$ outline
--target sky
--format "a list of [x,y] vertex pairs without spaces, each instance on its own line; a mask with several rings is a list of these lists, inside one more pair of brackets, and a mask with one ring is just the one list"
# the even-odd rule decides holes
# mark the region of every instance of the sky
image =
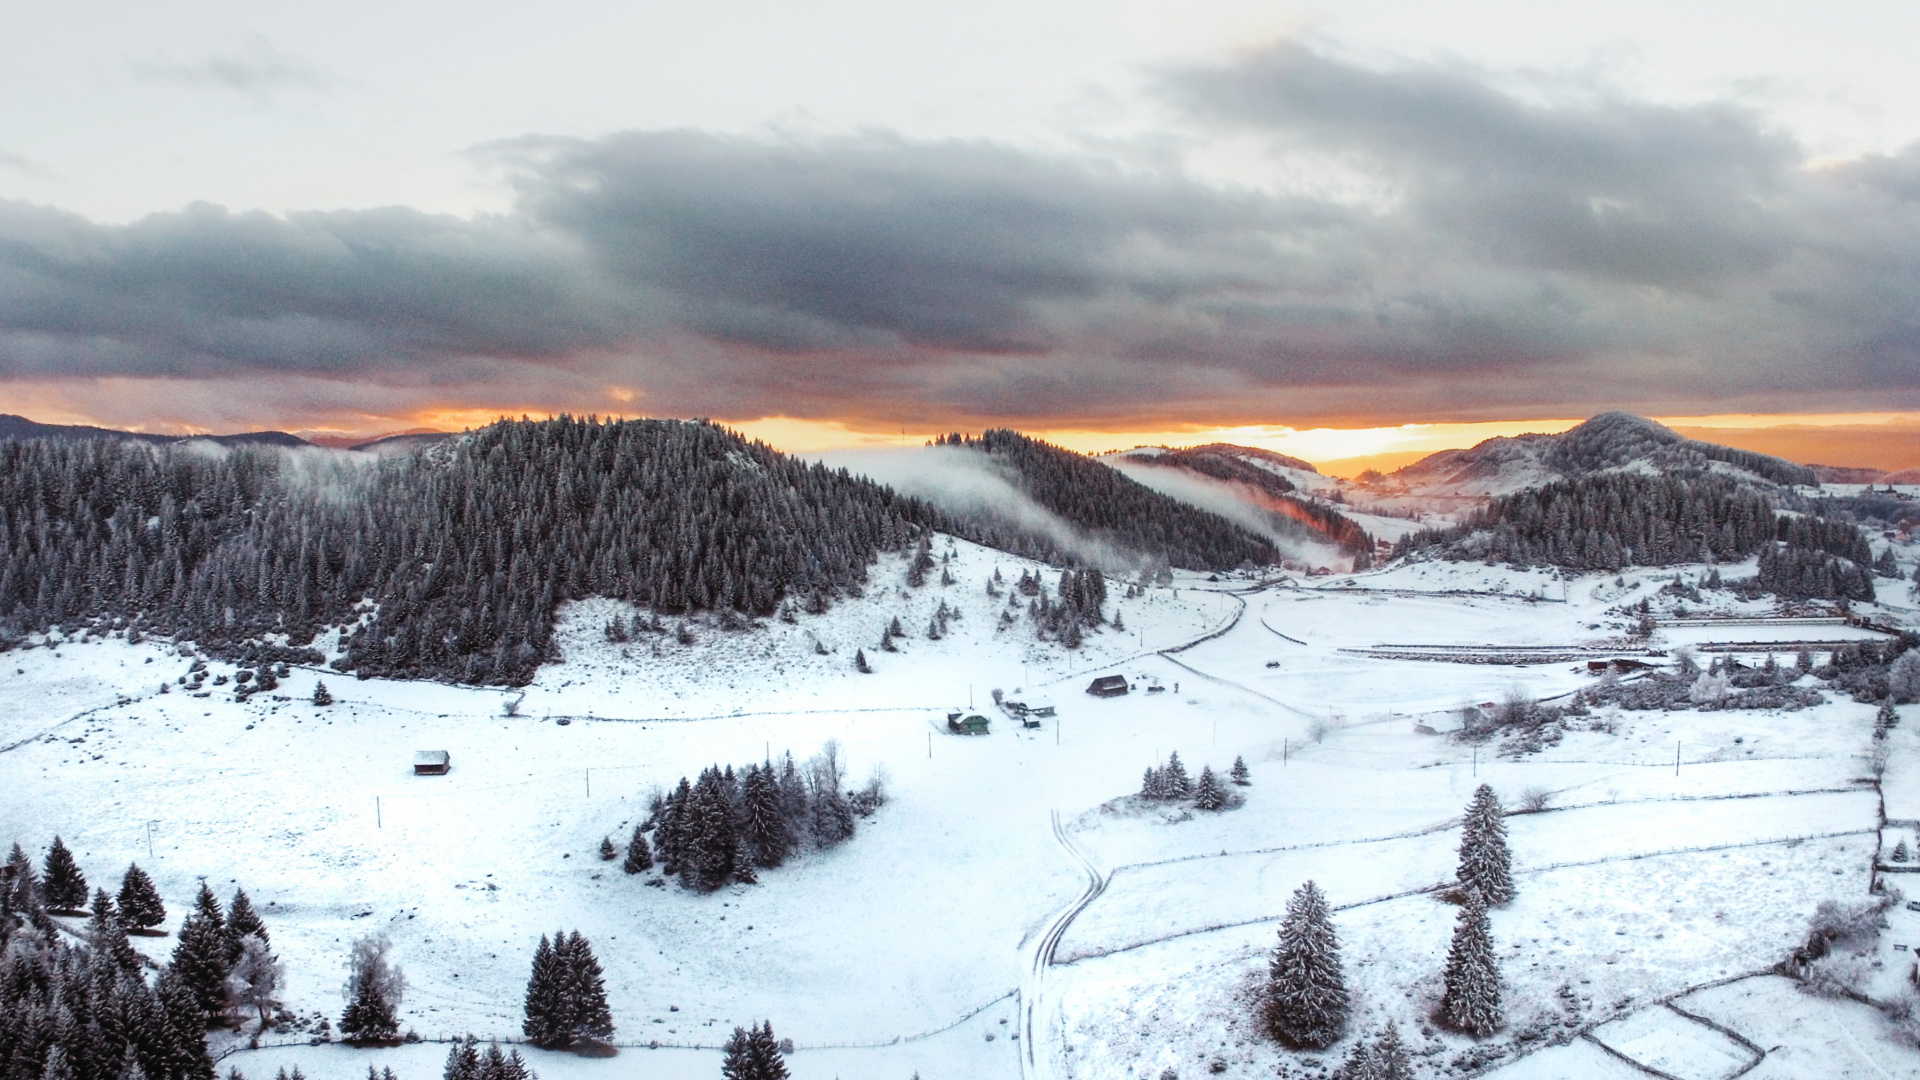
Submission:
[[1920,36],[1920,8],[1881,2],[1652,4],[1625,0],[1560,9],[1493,0],[1312,3],[846,0],[502,4],[81,2],[12,11],[0,47],[0,412],[160,431],[279,429],[366,434],[552,412],[714,417],[807,446],[1006,425],[1090,447],[1241,435],[1338,459],[1552,426],[1618,407],[1661,417],[1754,416],[1749,428],[1920,424],[1920,70],[1905,53]]

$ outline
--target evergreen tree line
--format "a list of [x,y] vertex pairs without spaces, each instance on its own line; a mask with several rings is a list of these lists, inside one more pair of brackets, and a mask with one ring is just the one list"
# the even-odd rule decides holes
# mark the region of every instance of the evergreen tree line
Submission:
[[[1515,896],[1501,807],[1490,786],[1480,785],[1464,816],[1455,897],[1462,903],[1442,976],[1445,988],[1436,1019],[1445,1026],[1482,1038],[1504,1025],[1501,979],[1491,934],[1489,907],[1506,904]],[[1304,882],[1291,898],[1281,924],[1260,1003],[1265,1030],[1288,1046],[1320,1050],[1340,1040],[1346,1031],[1353,1003],[1345,982],[1331,906],[1313,881]],[[1397,1029],[1391,1025],[1374,1039],[1360,1039],[1338,1075],[1343,1080],[1369,1080],[1411,1076]]]
[[[1084,533],[1092,542],[1142,560],[1150,568],[1169,566],[1195,570],[1228,570],[1247,564],[1268,565],[1280,561],[1272,542],[1222,517],[1155,492],[1098,461],[1009,430],[995,428],[976,438],[957,433],[936,437],[934,444],[975,450],[1006,466],[1016,486],[1034,501]],[[1076,565],[1085,560],[1074,550],[1011,519],[979,517],[969,523],[969,537],[987,545],[1056,564]]]
[[1056,640],[1067,648],[1076,649],[1082,645],[1085,631],[1105,624],[1104,604],[1108,596],[1105,577],[1097,567],[1077,571],[1072,569],[1063,571],[1052,595],[1045,589],[1038,574],[1024,571],[1015,586],[1020,594],[1030,596],[1028,611],[1037,639]]
[[[634,829],[625,866],[629,874],[649,870],[657,856],[665,876],[677,876],[685,888],[709,892],[731,882],[755,883],[761,870],[776,868],[802,850],[831,848],[853,837],[858,818],[871,813],[886,801],[884,786],[877,776],[856,792],[844,790],[845,772],[837,742],[829,741],[819,753],[798,766],[789,752],[777,767],[772,761],[749,765],[737,772],[732,766],[706,768],[693,783],[682,777],[674,791],[656,800],[648,819]],[[650,846],[644,834],[649,828],[654,835]]]
[[1734,561],[1759,553],[1759,573],[1748,587],[1788,598],[1872,599],[1870,544],[1856,526],[1806,515],[1777,515],[1765,496],[1718,478],[1702,476],[1645,476],[1633,473],[1602,473],[1554,483],[1491,500],[1456,527],[1420,531],[1400,541],[1396,554],[1428,553],[1455,560],[1486,559],[1525,565],[1557,565],[1574,569],[1617,571],[1629,565],[1655,566],[1689,562]]
[[[1162,765],[1149,767],[1145,772],[1139,797],[1149,801],[1172,802],[1191,801],[1196,810],[1215,811],[1238,805],[1243,797],[1229,789],[1207,764],[1196,780],[1190,776],[1174,750]],[[1229,774],[1233,786],[1246,786],[1250,785],[1250,772],[1242,757],[1237,755]]]
[[1453,559],[1489,559],[1525,565],[1558,565],[1575,569],[1616,571],[1630,565],[1648,566],[1743,559],[1775,536],[1774,508],[1762,495],[1715,478],[1602,473],[1541,486],[1490,500],[1453,528],[1423,530],[1400,541],[1396,554],[1427,552]]
[[470,1036],[450,1049],[443,1071],[443,1080],[538,1080],[538,1074],[529,1069],[517,1048],[503,1053],[497,1041],[490,1041],[484,1054],[479,1048],[477,1039]]
[[[367,674],[523,683],[550,650],[554,608],[565,599],[598,595],[622,599],[659,612],[721,611],[767,615],[788,596],[824,599],[858,586],[878,551],[901,548],[945,520],[927,505],[842,471],[802,462],[709,423],[652,420],[603,422],[563,419],[498,423],[414,454],[369,461],[345,455],[240,448],[223,454],[114,440],[0,442],[0,639],[88,620],[191,639],[222,656],[273,632],[302,645],[333,624],[345,626],[347,655],[339,666]],[[376,603],[377,617],[362,627],[363,599]]]
[[1331,542],[1355,560],[1355,570],[1370,567],[1374,552],[1374,539],[1356,523],[1331,508],[1297,494],[1297,487],[1283,476],[1248,461],[1245,448],[1208,446],[1130,456],[1126,460],[1131,464],[1189,470],[1214,479],[1252,489],[1271,514],[1273,531],[1278,535],[1311,541]]
[[150,963],[130,946],[128,929],[147,930],[164,919],[164,911],[148,877],[133,866],[122,880],[120,904],[103,887],[94,891],[91,916],[77,944],[66,941],[53,914],[72,912],[70,891],[79,873],[64,845],[56,841],[40,874],[17,842],[0,873],[0,1075],[7,1080],[212,1080],[214,1072],[204,1037],[209,1025],[258,1017],[264,1030],[276,1008],[285,973],[268,948],[268,932],[242,890],[225,912],[204,883],[170,960],[148,978]]

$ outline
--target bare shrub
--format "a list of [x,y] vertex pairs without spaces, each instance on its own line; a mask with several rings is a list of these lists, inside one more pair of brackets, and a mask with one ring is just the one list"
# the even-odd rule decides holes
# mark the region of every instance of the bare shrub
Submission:
[[1551,793],[1543,788],[1535,787],[1529,787],[1521,792],[1518,798],[1515,813],[1538,813],[1545,809],[1551,797]]
[[1803,991],[1820,997],[1833,998],[1855,997],[1863,994],[1873,974],[1871,963],[1866,957],[1847,954],[1831,954],[1809,964],[1806,977],[1800,985]]
[[1307,733],[1310,740],[1317,744],[1322,743],[1327,736],[1337,731],[1341,725],[1338,717],[1316,717],[1309,724]]

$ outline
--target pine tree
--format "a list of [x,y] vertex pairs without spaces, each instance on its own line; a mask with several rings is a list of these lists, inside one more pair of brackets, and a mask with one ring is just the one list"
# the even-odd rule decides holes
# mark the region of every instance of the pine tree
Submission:
[[611,840],[610,836],[604,837],[598,849],[599,856],[602,861],[610,861],[618,856],[619,852]]
[[1414,1080],[1410,1056],[1401,1039],[1396,1023],[1390,1019],[1372,1046],[1373,1080]]
[[122,924],[130,930],[150,930],[164,922],[166,914],[162,901],[150,877],[135,864],[130,864],[124,876],[118,895],[118,903]]
[[117,909],[112,899],[103,888],[96,891],[93,900],[92,916],[88,925],[88,938],[97,956],[109,958],[123,971],[137,976],[142,967],[142,958],[131,946]]
[[1142,798],[1153,800],[1159,800],[1165,798],[1165,786],[1161,770],[1154,767],[1148,767],[1145,771],[1140,792]]
[[564,958],[565,981],[563,985],[563,998],[568,1004],[568,1029],[572,1038],[604,1040],[611,1037],[615,1031],[604,987],[603,972],[587,939],[576,931],[568,936],[564,949],[556,947],[555,956]]
[[795,837],[783,806],[777,777],[770,762],[749,768],[743,789],[742,842],[759,866],[769,868],[780,866],[792,851]]
[[1464,817],[1457,876],[1458,887],[1465,892],[1478,891],[1486,903],[1500,907],[1512,900],[1515,892],[1511,871],[1511,855],[1506,841],[1504,819],[1500,805],[1490,785],[1482,784],[1477,789]]
[[857,671],[864,674],[872,673],[872,669],[869,662],[865,656],[863,650],[857,649],[854,661],[854,665]]
[[1196,808],[1207,811],[1219,811],[1225,804],[1225,794],[1210,766],[1204,766],[1194,793],[1194,801]]
[[1192,793],[1192,783],[1176,751],[1171,753],[1167,762],[1162,771],[1162,780],[1166,798],[1175,800],[1188,798]]
[[543,934],[536,950],[524,1003],[523,1035],[536,1045],[550,1048],[563,1046],[572,1040],[566,1025],[565,1004],[563,1000],[563,961],[557,958],[549,938]]
[[655,864],[646,839],[641,827],[636,825],[630,838],[622,868],[626,874],[637,874],[650,870]]
[[443,1080],[480,1080],[481,1064],[477,1048],[477,1041],[471,1035],[464,1040],[456,1041],[449,1051],[443,1069]]
[[1344,1032],[1350,1006],[1341,965],[1338,943],[1326,900],[1313,882],[1308,880],[1291,897],[1270,964],[1265,997],[1266,1023],[1271,1033],[1292,1046],[1319,1049],[1333,1044]]
[[258,937],[262,941],[270,944],[271,939],[268,930],[252,905],[250,899],[243,889],[236,889],[227,914],[226,931],[229,940],[236,943],[248,936]]
[[334,699],[324,682],[317,679],[312,697],[312,704],[318,707],[330,706],[334,703]]
[[1882,701],[1876,714],[1874,733],[1875,739],[1884,739],[1898,723],[1898,716],[1891,697]]
[[78,865],[60,837],[56,835],[45,859],[41,880],[41,892],[47,907],[58,913],[77,914],[86,906],[89,894],[88,884]]
[[1477,1037],[1486,1037],[1504,1024],[1501,1001],[1500,975],[1494,953],[1487,904],[1478,891],[1470,889],[1459,914],[1444,974],[1445,990],[1441,1007],[1441,1019],[1450,1027]]
[[343,991],[348,1004],[339,1024],[343,1039],[352,1044],[388,1042],[398,1037],[398,1009],[405,989],[405,979],[400,969],[388,960],[392,942],[383,933],[361,938],[355,942],[348,964],[349,978]]
[[1229,774],[1233,783],[1238,786],[1248,786],[1250,782],[1250,772],[1242,756],[1237,755]]
[[722,1074],[724,1080],[787,1080],[790,1074],[782,1058],[769,1021],[744,1029],[736,1027],[724,1047]]
[[[203,907],[197,907],[183,921],[171,962],[171,970],[199,1008],[203,1025],[216,1019],[224,1008],[225,981],[230,969],[223,919],[218,925],[209,919]],[[211,896],[203,887],[203,896]]]

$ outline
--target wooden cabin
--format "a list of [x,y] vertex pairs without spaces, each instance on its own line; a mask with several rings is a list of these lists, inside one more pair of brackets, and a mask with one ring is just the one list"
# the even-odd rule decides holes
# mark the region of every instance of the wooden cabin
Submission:
[[416,751],[414,755],[414,775],[446,775],[450,770],[450,753],[444,750],[431,750],[429,751]]
[[977,714],[963,716],[957,713],[948,716],[948,726],[951,733],[966,735],[989,735],[989,721],[986,716]]
[[1096,678],[1089,685],[1086,692],[1092,695],[1105,697],[1120,696],[1127,694],[1131,688],[1123,675],[1110,675]]

